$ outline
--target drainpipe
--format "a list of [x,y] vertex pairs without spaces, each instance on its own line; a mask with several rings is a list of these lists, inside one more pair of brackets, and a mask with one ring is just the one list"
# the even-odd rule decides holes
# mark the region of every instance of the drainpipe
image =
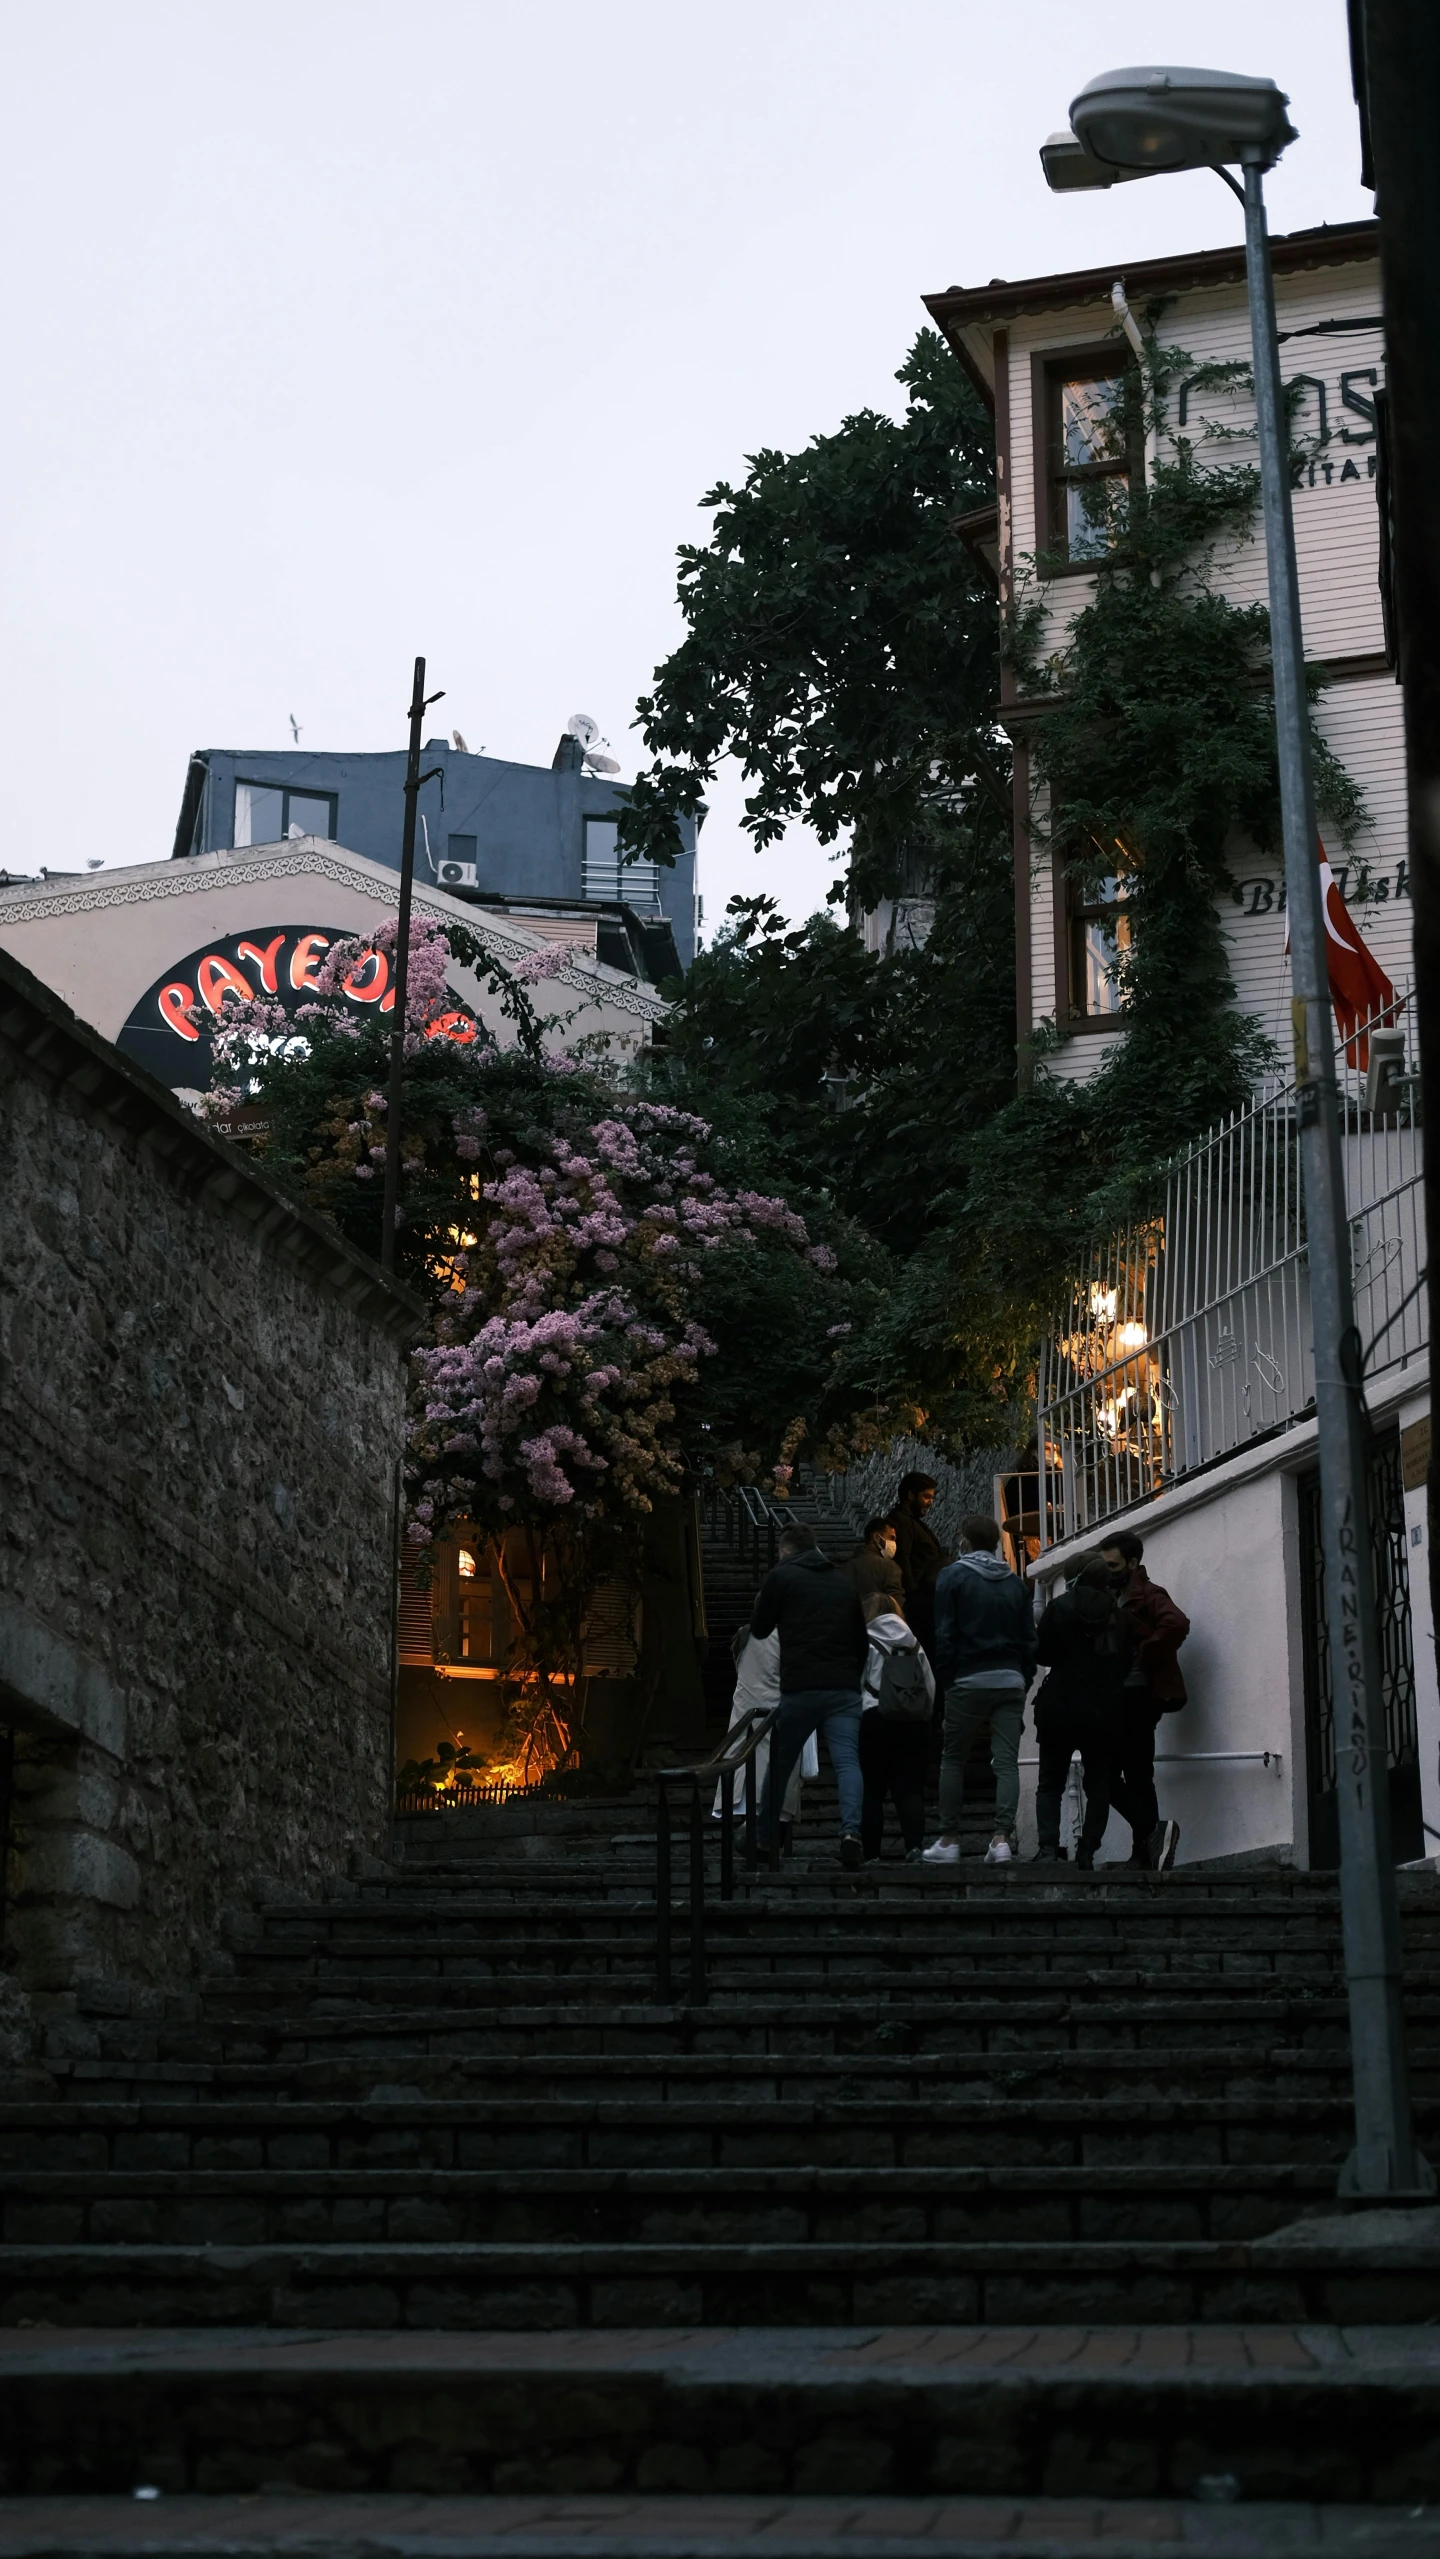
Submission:
[[[1139,366],[1142,389],[1142,413],[1146,402],[1145,342],[1128,304],[1123,280],[1116,280],[1112,287],[1112,306]],[[1154,478],[1157,456],[1153,420],[1146,415],[1144,426],[1144,479],[1147,492]],[[1161,582],[1158,570],[1151,568],[1151,584],[1158,588]]]

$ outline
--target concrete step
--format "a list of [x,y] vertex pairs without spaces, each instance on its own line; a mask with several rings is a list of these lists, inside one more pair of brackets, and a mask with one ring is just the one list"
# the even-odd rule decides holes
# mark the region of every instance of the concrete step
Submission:
[[[600,2243],[439,2242],[170,2245],[8,2244],[0,2248],[0,2326],[248,2326],[382,2329],[599,2327],[697,2325],[752,2328],[859,2323],[1339,2322],[1360,2324],[1428,2322],[1440,2297],[1440,2212],[1411,2216],[1428,2228],[1366,2246],[1346,2221],[1292,2224],[1258,2240],[898,2240]],[[1367,2217],[1399,2224],[1404,2214]]]
[[432,2166],[9,2169],[0,2202],[0,2239],[20,2245],[244,2245],[426,2241],[639,2244],[874,2241],[1247,2240],[1334,2204],[1335,2168],[1329,2165],[1199,2163],[1160,2167],[829,2167],[569,2169]]
[[12,2332],[0,2340],[0,2486],[9,2497],[131,2490],[142,2479],[167,2491],[254,2493],[277,2481],[331,2492],[566,2495],[685,2489],[691,2494],[941,2497],[1194,2497],[1202,2480],[1230,2481],[1243,2497],[1413,2507],[1440,2499],[1440,2334],[1435,2329],[1272,2324],[967,2327],[865,2323],[860,2329],[459,2334],[454,2333]]
[[[1161,2547],[1194,2559],[1315,2559],[1319,2553],[1391,2552],[1395,2559],[1433,2559],[1434,2518],[1428,2509],[1232,2499],[1233,2480],[1222,2477],[1204,2498],[980,2497],[901,2498],[883,2494],[743,2497],[630,2492],[608,2495],[344,2495],[275,2478],[260,2495],[64,2496],[0,2500],[0,2559],[130,2559],[217,2559],[355,2559],[360,2552],[382,2559],[466,2559],[913,2559],[917,2550],[940,2550],[955,2559],[1054,2559],[1153,2559]],[[696,2465],[686,2458],[654,2464],[659,2475],[684,2479]]]
[[[822,2100],[771,2098],[758,2107],[739,2082],[724,2096],[653,2095],[537,2098],[531,2093],[427,2095],[415,2084],[372,2085],[346,2099],[309,2100],[292,2091],[277,2108],[269,2086],[217,2100],[154,2092],[143,2102],[95,2097],[33,2100],[0,2107],[0,2175],[45,2169],[106,2173],[139,2170],[510,2167],[539,2169],[852,2168],[1098,2168],[1111,2177],[1125,2169],[1339,2165],[1354,2134],[1350,2091],[1317,2096],[1263,2084],[1238,2096],[1175,2097],[1132,2090],[1104,2096],[965,2093],[921,2081],[897,2091],[839,2092]],[[1433,2151],[1440,2146],[1440,2101],[1421,2099],[1415,2113],[1421,2140]]]
[[[265,2059],[155,2061],[118,2054],[50,2064],[53,2081],[75,2094],[123,2099],[187,2093],[285,2103],[297,2096],[363,2098],[377,2081],[413,2083],[430,2094],[472,2093],[538,2102],[561,2097],[687,2099],[715,2107],[733,2099],[764,2106],[786,2098],[815,2102],[842,2095],[910,2098],[951,2093],[1006,2098],[1156,2097],[1191,2105],[1205,2097],[1344,2097],[1350,2090],[1349,2054],[1342,2045],[1303,2051],[1156,2044],[1145,2048],[975,2052],[886,2050],[880,2035],[870,2049],[805,2051],[802,2038],[766,2053],[735,2050],[720,2021],[702,2011],[674,2011],[669,2043],[660,2050],[649,2022],[665,2012],[646,2012],[629,2049],[622,2028],[593,2051],[555,2052],[552,2038],[538,2028],[530,2051],[474,2031],[475,2049],[457,2031],[432,2050],[423,2034],[375,2031],[346,2039],[317,2037]],[[1421,2048],[1411,2053],[1411,2083],[1418,2100],[1440,2093],[1440,2054]]]

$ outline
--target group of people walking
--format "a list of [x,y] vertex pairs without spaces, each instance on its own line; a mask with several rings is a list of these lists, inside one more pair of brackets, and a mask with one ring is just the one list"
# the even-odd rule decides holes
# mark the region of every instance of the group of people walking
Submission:
[[[987,1734],[997,1794],[987,1863],[1007,1864],[1018,1854],[1020,1748],[1027,1698],[1043,1667],[1033,1712],[1038,1751],[1036,1807],[1039,1859],[1060,1860],[1063,1795],[1077,1754],[1084,1774],[1084,1818],[1076,1847],[1076,1865],[1091,1870],[1113,1806],[1132,1830],[1132,1865],[1165,1870],[1178,1850],[1178,1824],[1160,1818],[1153,1773],[1159,1719],[1186,1702],[1177,1656],[1190,1621],[1144,1570],[1142,1540],[1117,1531],[1035,1619],[1030,1588],[1003,1560],[1001,1524],[984,1512],[965,1517],[953,1560],[928,1525],[934,1480],[916,1473],[903,1478],[892,1513],[869,1521],[855,1554],[833,1563],[804,1522],[787,1521],[738,1653],[737,1707],[778,1698],[780,1710],[760,1798],[764,1810],[771,1780],[780,1788],[782,1839],[794,1824],[800,1775],[818,1773],[817,1736],[823,1733],[838,1785],[841,1864],[856,1869],[880,1857],[887,1804],[893,1804],[907,1862],[958,1864],[967,1769],[976,1744]],[[938,1836],[924,1846],[925,1791],[936,1721],[941,1723]]]

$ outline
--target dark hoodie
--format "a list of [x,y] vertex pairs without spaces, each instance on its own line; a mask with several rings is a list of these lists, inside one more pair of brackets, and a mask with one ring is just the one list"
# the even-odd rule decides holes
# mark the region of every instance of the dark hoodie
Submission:
[[1047,1606],[1036,1633],[1039,1662],[1050,1666],[1036,1705],[1119,1708],[1122,1687],[1134,1655],[1134,1634],[1112,1591],[1096,1580],[1083,1578]]
[[865,1612],[852,1582],[817,1549],[807,1549],[776,1564],[761,1585],[751,1623],[751,1633],[761,1638],[778,1629],[780,1637],[780,1688],[782,1696],[816,1690],[859,1691],[869,1649]]

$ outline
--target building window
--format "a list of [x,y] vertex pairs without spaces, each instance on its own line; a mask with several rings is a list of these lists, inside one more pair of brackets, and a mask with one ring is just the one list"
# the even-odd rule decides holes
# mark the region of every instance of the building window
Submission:
[[1124,532],[1131,472],[1129,387],[1133,380],[1111,350],[1100,360],[1064,359],[1045,366],[1043,440],[1048,503],[1048,546],[1061,560],[1077,566],[1104,555]]
[[1069,978],[1072,1015],[1086,1021],[1108,1022],[1121,1012],[1120,964],[1130,948],[1130,922],[1124,910],[1125,882],[1117,877],[1071,877],[1067,881],[1069,928]]
[[625,903],[633,907],[659,907],[658,868],[654,863],[641,861],[621,862],[618,844],[618,820],[586,817],[582,872],[582,898],[588,902]]
[[308,835],[334,841],[336,829],[336,796],[293,789],[286,786],[237,781],[232,845],[237,848],[283,842]]

